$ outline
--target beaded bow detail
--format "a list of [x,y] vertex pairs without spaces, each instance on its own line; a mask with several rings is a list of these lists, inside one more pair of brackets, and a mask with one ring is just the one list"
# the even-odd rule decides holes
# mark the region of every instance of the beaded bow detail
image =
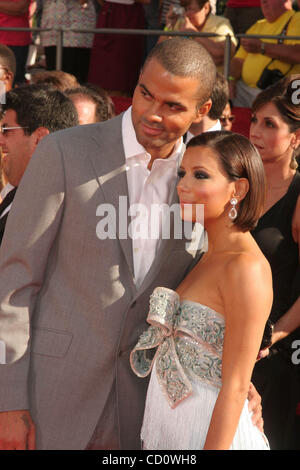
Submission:
[[[156,361],[156,371],[159,383],[171,407],[175,408],[180,402],[192,394],[192,386],[188,377],[198,380],[203,380],[215,386],[220,386],[221,376],[221,362],[224,327],[223,323],[212,315],[209,319],[209,328],[203,328],[207,315],[207,310],[213,311],[207,307],[199,305],[194,309],[187,305],[180,308],[180,297],[175,291],[158,286],[150,297],[150,306],[147,321],[151,325],[140,337],[138,342],[130,356],[131,367],[137,376],[145,377],[150,374],[155,359]],[[207,344],[207,340],[211,345]]]
[[[177,406],[181,401],[192,393],[192,387],[184,372],[177,356],[173,336],[174,315],[177,311],[180,304],[180,300],[179,296],[176,292],[166,288],[159,287],[155,289],[150,298],[150,306],[147,321],[151,326],[141,335],[137,344],[131,353],[130,358],[131,367],[137,376],[141,377],[145,377],[150,374],[155,357],[159,363],[157,369],[158,379],[172,408]],[[172,384],[176,384],[175,388]]]

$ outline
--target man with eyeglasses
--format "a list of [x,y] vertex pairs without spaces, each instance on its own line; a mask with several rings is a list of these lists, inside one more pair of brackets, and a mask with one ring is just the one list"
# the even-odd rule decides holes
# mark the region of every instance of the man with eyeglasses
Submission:
[[[16,71],[16,61],[15,56],[12,50],[4,44],[0,44],[0,104],[4,99],[4,94],[9,91],[13,88],[14,79]],[[1,158],[0,169],[1,173],[0,178],[0,203],[9,191],[14,188],[7,182],[2,166],[2,151],[0,147],[0,160]]]
[[14,89],[5,94],[5,102],[2,106],[2,118],[0,128],[0,144],[2,151],[2,168],[9,185],[11,185],[10,190],[6,195],[0,205],[0,242],[1,244],[9,211],[19,184],[30,160],[39,142],[47,135],[52,132],[77,125],[78,121],[76,109],[71,100],[58,90],[51,89],[43,85],[31,85]]

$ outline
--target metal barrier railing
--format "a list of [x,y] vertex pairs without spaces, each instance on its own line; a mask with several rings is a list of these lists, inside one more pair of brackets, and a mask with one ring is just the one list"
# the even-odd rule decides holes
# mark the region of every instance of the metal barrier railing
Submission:
[[[109,28],[87,29],[59,28],[51,29],[53,28],[39,28],[35,27],[31,28],[26,28],[0,27],[0,31],[23,31],[37,33],[48,31],[56,31],[56,70],[62,70],[62,64],[63,34],[66,32],[101,34],[114,34],[133,35],[156,36],[187,36],[187,32],[158,30],[146,29],[148,30],[140,29],[123,29]],[[224,76],[228,79],[230,68],[231,52],[232,48],[231,37],[230,33],[224,36],[214,33],[189,32],[188,37],[225,37],[224,68]],[[300,40],[300,36],[295,36],[247,34],[235,34],[236,39],[246,38],[269,39],[273,39],[277,40],[281,39],[286,40]]]

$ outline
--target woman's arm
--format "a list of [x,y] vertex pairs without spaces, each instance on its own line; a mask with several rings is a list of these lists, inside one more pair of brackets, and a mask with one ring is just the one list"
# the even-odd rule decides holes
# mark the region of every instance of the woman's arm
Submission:
[[232,443],[249,388],[252,372],[258,352],[265,324],[270,312],[272,304],[272,282],[271,273],[268,265],[254,260],[252,256],[243,254],[232,259],[228,264],[220,289],[224,300],[225,320],[226,326],[222,362],[222,386],[214,408],[204,448],[208,450],[229,449]]
[[[226,42],[225,40],[216,42],[208,37],[197,37],[193,36],[193,39],[200,43],[204,47],[206,48],[213,58],[216,65],[222,65],[224,61],[225,46]],[[182,24],[179,30],[188,34],[190,32],[198,32],[197,28],[191,23],[188,17],[185,17],[185,21]],[[233,42],[231,42],[231,57],[233,57],[235,50],[235,46]]]
[[245,38],[240,41],[245,50],[250,53],[261,53],[263,47],[265,55],[273,59],[279,60],[291,64],[300,64],[300,44],[292,45],[280,44],[264,42],[258,39],[250,38]]

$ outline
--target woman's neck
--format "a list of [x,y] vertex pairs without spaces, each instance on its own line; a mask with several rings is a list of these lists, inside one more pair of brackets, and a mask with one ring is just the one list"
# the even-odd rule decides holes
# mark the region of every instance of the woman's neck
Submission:
[[232,251],[238,247],[238,241],[243,234],[238,227],[234,225],[228,216],[228,221],[225,219],[208,223],[207,221],[205,224],[205,229],[207,233],[208,239],[208,250],[207,255],[209,256],[211,252]]
[[267,185],[267,190],[269,191],[275,188],[281,188],[289,184],[295,173],[295,170],[292,169],[289,162],[283,162],[264,162],[264,168],[266,177]]

